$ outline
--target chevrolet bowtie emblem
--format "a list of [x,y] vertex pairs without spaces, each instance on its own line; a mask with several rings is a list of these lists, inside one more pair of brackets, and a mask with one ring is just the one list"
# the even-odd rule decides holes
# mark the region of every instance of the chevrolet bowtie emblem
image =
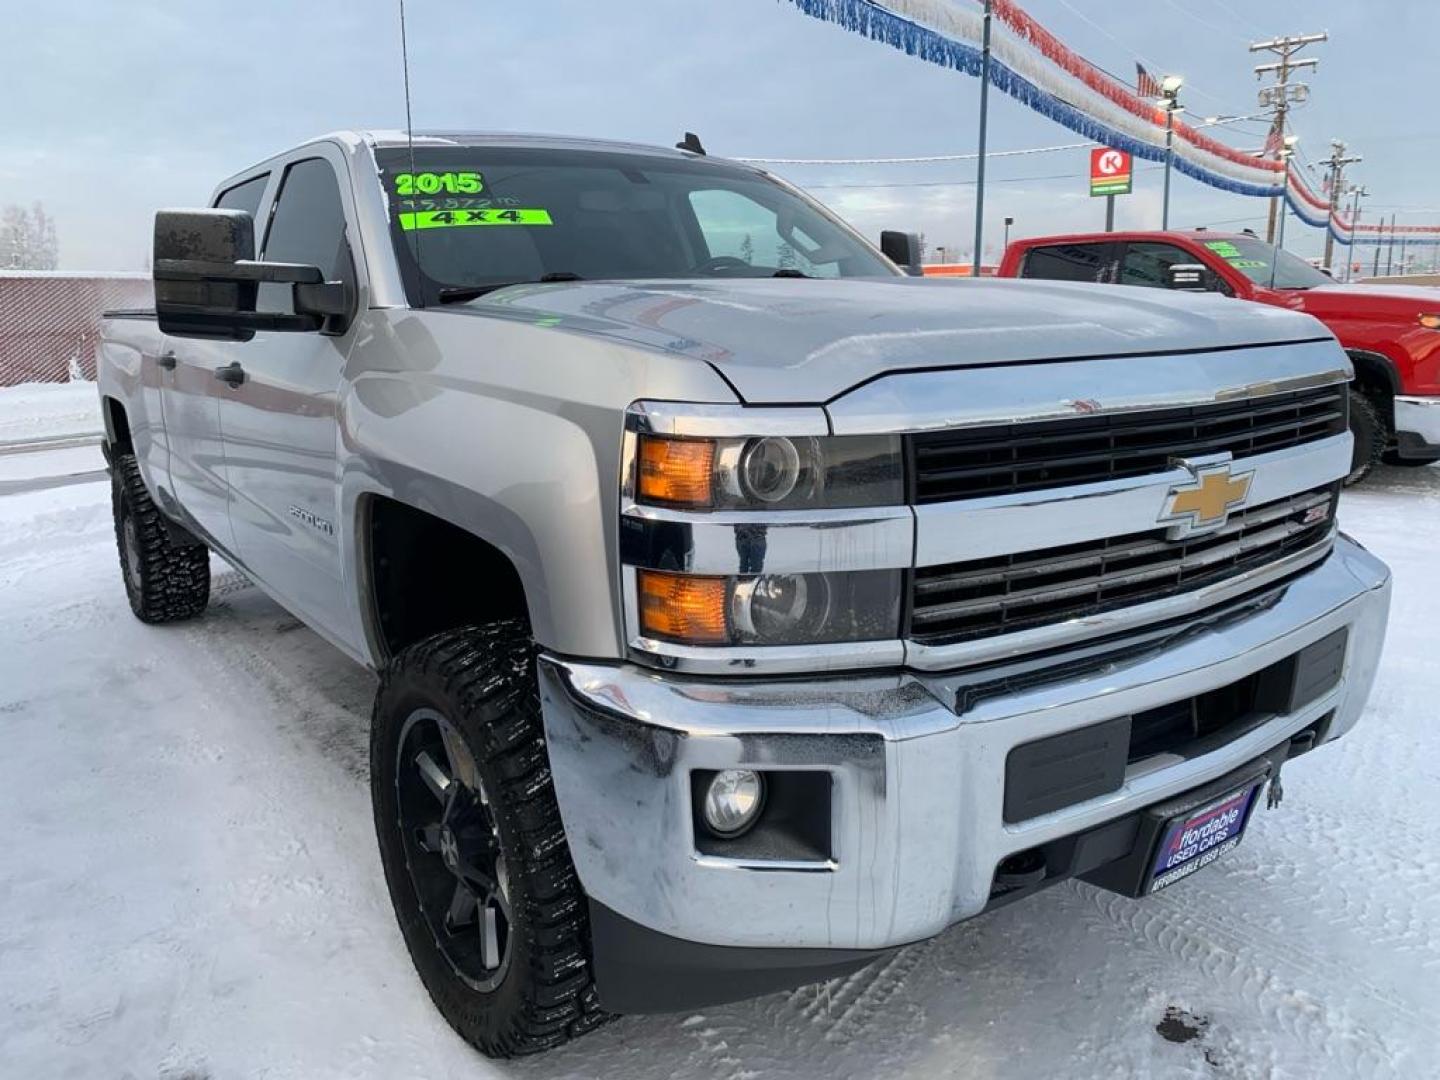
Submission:
[[1171,486],[1158,521],[1172,526],[1167,533],[1167,539],[1176,540],[1217,530],[1225,525],[1231,511],[1243,506],[1249,494],[1253,478],[1253,471],[1232,475],[1230,462],[1203,463],[1181,460],[1173,463],[1190,470],[1193,479]]

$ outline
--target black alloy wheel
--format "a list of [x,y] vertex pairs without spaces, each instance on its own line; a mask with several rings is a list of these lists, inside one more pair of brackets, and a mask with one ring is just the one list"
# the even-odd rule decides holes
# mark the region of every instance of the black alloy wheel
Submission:
[[457,976],[476,991],[489,992],[503,980],[509,965],[512,918],[506,866],[500,847],[499,832],[473,758],[458,731],[434,709],[422,708],[409,715],[401,731],[395,773],[399,827],[409,873],[418,901],[437,946]]

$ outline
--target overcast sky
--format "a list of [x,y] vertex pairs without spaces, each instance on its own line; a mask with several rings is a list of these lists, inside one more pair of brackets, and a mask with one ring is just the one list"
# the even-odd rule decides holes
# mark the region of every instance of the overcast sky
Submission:
[[[202,204],[217,179],[308,136],[343,127],[401,127],[404,119],[396,0],[170,0],[55,0],[48,4],[7,4],[5,60],[0,69],[0,204],[42,201],[57,221],[64,269],[140,269],[144,264],[154,208]],[[978,81],[913,59],[798,13],[786,0],[448,0],[408,0],[415,127],[546,131],[669,144],[693,129],[716,155],[847,157],[965,153],[975,149]],[[1310,103],[1293,115],[1308,159],[1327,157],[1331,137],[1343,137],[1366,161],[1351,174],[1374,191],[1364,217],[1397,209],[1402,221],[1440,220],[1440,115],[1434,96],[1439,0],[1030,0],[1026,9],[1095,62],[1130,79],[1137,57],[1158,72],[1183,73],[1190,118],[1254,112],[1256,82],[1246,44],[1256,36],[1328,30],[1332,40],[1309,51],[1321,60]],[[969,247],[974,163],[950,165],[783,169],[873,238],[883,226],[924,230],[930,243]],[[1014,235],[1101,227],[1104,201],[1087,196],[1083,150],[991,161],[986,253],[999,252],[1002,216],[1015,217]],[[1176,176],[1171,224],[1264,228],[1265,202],[1221,193]],[[991,94],[991,149],[1040,147],[1077,141],[1072,134],[1001,95]],[[1135,194],[1118,199],[1120,226],[1158,227],[1161,173],[1141,165]],[[1319,253],[1321,234],[1291,219],[1286,241],[1302,254]],[[1263,124],[1219,128],[1235,146],[1260,147]]]

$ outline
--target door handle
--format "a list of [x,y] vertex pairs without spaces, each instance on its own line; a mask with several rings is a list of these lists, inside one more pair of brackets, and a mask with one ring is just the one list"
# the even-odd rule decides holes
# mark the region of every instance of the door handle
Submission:
[[233,388],[241,385],[245,380],[245,374],[242,365],[237,361],[216,369],[215,377]]
[[177,365],[177,359],[174,351],[168,351],[156,357],[157,367],[164,370],[174,370]]

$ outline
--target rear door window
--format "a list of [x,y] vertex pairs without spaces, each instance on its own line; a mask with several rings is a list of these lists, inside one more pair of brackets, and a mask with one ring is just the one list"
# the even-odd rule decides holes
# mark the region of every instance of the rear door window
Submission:
[[225,190],[215,201],[214,208],[241,210],[251,214],[252,218],[256,216],[269,178],[269,172],[242,182]]
[[1102,243],[1078,243],[1045,246],[1033,248],[1026,254],[1021,271],[1021,277],[1052,280],[1086,282],[1105,282],[1110,279],[1107,273],[1109,262],[1106,255],[1110,245]]

